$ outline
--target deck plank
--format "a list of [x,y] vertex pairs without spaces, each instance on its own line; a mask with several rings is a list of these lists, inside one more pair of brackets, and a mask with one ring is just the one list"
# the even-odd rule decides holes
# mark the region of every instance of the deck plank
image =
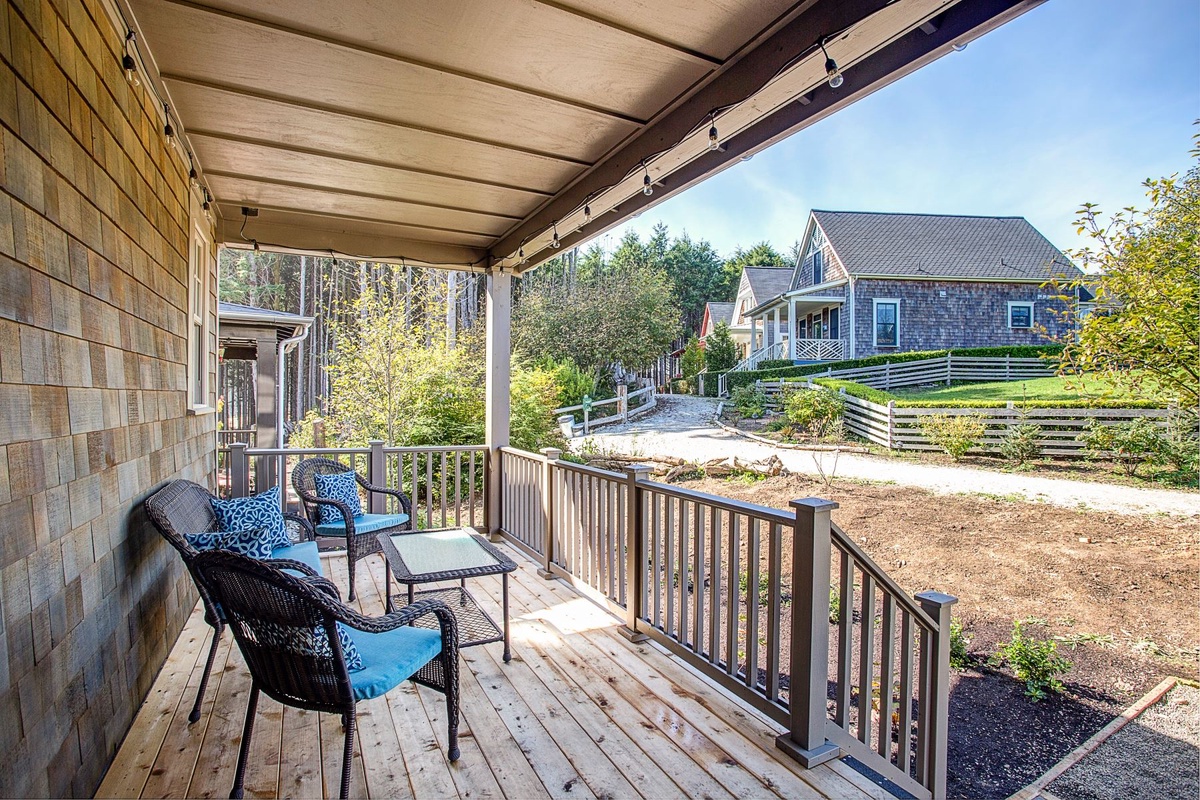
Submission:
[[[460,761],[447,762],[445,702],[441,694],[407,682],[384,697],[360,704],[351,789],[353,796],[413,798],[511,798],[674,797],[887,798],[887,794],[839,763],[805,771],[777,751],[773,742],[779,726],[725,694],[660,647],[627,643],[616,631],[619,621],[565,584],[535,577],[533,563],[509,549],[520,568],[510,578],[514,661],[504,664],[499,644],[464,650],[461,663]],[[236,763],[250,678],[230,635],[223,638],[200,722],[190,727],[186,719],[203,666],[207,629],[197,608],[181,635],[96,796],[172,797],[228,795]],[[286,708],[261,696],[247,777],[247,797],[336,795],[341,772],[343,732],[338,716]],[[374,556],[359,563],[358,609],[367,614],[383,613],[383,562]],[[499,612],[501,581],[494,577],[470,581],[471,591],[494,618]],[[323,570],[345,593],[347,574],[344,556],[323,557]]]

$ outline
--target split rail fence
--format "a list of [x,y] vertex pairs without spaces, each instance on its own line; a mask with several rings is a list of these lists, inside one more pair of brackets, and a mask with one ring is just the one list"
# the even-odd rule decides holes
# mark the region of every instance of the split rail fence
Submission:
[[[553,413],[566,425],[566,415],[571,415],[571,427],[568,435],[589,434],[592,428],[614,423],[625,422],[654,408],[657,404],[654,384],[645,378],[643,387],[629,393],[625,384],[617,385],[618,393],[616,397],[592,401],[589,406],[576,405],[555,409]],[[593,418],[591,414],[602,406],[614,405],[614,411],[608,416]],[[574,421],[576,413],[580,415],[581,422]],[[564,433],[568,432],[564,426]]]
[[649,481],[647,467],[633,466],[621,474],[561,460],[559,450],[547,449],[540,454],[501,448],[500,535],[540,562],[543,576],[563,579],[624,618],[626,635],[655,641],[787,728],[778,745],[809,766],[849,754],[917,797],[945,796],[950,608],[956,599],[933,592],[910,597],[829,518],[835,504],[812,498],[792,502],[792,511],[783,511]]
[[1010,381],[1048,377],[1055,375],[1057,371],[1041,358],[975,357],[956,356],[951,353],[943,357],[847,369],[828,368],[823,372],[812,373],[798,379],[755,382],[770,396],[779,392],[781,387],[799,380],[822,378],[833,378],[853,381],[870,387],[888,391],[896,388],[944,383],[948,385],[956,381],[971,382]]

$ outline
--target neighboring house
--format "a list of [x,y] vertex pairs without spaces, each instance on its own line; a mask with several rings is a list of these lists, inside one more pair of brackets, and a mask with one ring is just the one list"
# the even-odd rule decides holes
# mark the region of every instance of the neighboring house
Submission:
[[730,317],[730,328],[732,337],[738,346],[748,352],[754,349],[750,347],[752,334],[756,334],[757,339],[762,340],[764,320],[761,316],[753,320],[749,315],[750,311],[785,292],[789,289],[793,272],[791,268],[781,267],[755,266],[744,268],[740,279],[737,293]]
[[728,326],[732,326],[735,303],[711,303],[706,303],[698,340],[703,344],[709,335],[714,332],[717,324],[724,322]]
[[841,360],[890,352],[1045,343],[1045,334],[1058,335],[1067,331],[1066,306],[1044,283],[1058,276],[1079,277],[1082,273],[1024,218],[825,211],[815,210],[810,214],[802,251],[787,286],[767,297],[755,292],[755,302],[743,311],[745,330],[757,332],[752,350],[772,349],[764,355],[803,361]]

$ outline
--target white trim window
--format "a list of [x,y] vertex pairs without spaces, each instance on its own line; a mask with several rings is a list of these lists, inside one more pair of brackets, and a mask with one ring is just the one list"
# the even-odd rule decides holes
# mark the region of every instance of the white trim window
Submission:
[[187,310],[188,330],[188,407],[193,410],[206,410],[210,408],[210,384],[209,351],[211,304],[210,292],[211,266],[213,258],[213,241],[204,226],[205,217],[193,215],[189,257],[188,304]]
[[1008,325],[1009,329],[1032,329],[1034,320],[1034,303],[1031,301],[1010,301],[1007,303]]
[[898,347],[900,326],[899,313],[900,301],[894,298],[875,298],[873,302],[873,316],[874,346],[879,347]]

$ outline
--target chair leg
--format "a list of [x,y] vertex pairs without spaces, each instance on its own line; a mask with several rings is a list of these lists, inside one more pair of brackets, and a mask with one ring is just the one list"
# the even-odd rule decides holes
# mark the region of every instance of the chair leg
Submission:
[[343,716],[346,721],[345,732],[344,756],[340,796],[344,800],[349,796],[351,777],[351,769],[353,757],[353,743],[356,724],[356,710],[352,708]]
[[259,692],[257,683],[252,683],[248,701],[242,741],[235,773],[234,784],[229,797],[237,800],[243,797],[246,765],[250,748],[251,739]]
[[447,658],[443,657],[443,672],[446,677],[446,704],[448,724],[448,750],[447,757],[452,762],[457,761],[460,755],[458,740],[459,714],[458,678],[457,669],[450,669]]
[[218,624],[214,629],[209,653],[193,708],[188,718],[190,724],[197,722],[201,714],[201,707],[210,675],[214,664],[217,651],[223,631],[223,626]]
[[355,575],[356,553],[352,546],[347,548],[347,555],[349,579],[349,585],[347,602],[354,602],[356,598],[355,585]]

